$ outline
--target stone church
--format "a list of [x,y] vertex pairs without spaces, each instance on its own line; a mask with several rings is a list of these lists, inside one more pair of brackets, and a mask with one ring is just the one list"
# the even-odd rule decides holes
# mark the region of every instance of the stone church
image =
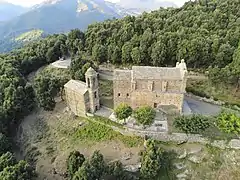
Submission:
[[71,80],[67,83],[64,86],[66,102],[71,111],[77,116],[86,116],[87,113],[94,113],[98,110],[100,109],[99,91],[98,78],[98,74],[93,68],[89,68],[85,74],[86,82],[86,83],[81,81],[75,80]]
[[177,63],[175,67],[171,68],[167,67],[160,67],[138,66],[133,66],[131,70],[115,70],[114,73],[113,85],[114,87],[114,105],[115,109],[120,103],[126,103],[134,109],[138,108],[138,107],[147,105],[156,108],[161,108],[161,106],[174,106],[179,113],[182,113],[183,103],[186,85],[187,79],[187,70],[186,63],[181,59],[181,63]]

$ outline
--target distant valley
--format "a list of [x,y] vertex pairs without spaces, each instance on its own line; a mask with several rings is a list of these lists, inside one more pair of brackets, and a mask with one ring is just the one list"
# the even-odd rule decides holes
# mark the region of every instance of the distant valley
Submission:
[[[147,1],[135,0],[130,2],[123,0],[118,3],[113,3],[102,0],[47,0],[42,3],[31,8],[27,9],[20,6],[16,6],[9,3],[4,2],[0,3],[0,12],[1,16],[0,23],[0,52],[6,52],[14,48],[21,46],[24,43],[21,41],[17,41],[14,39],[23,34],[23,33],[30,32],[33,30],[38,30],[42,31],[46,34],[60,33],[64,33],[76,28],[83,30],[85,30],[88,26],[90,24],[103,21],[107,19],[120,18],[128,15],[132,15],[136,16],[141,14],[144,11],[149,11],[153,9],[159,8],[161,6],[165,7],[170,6],[174,7],[175,5],[172,3],[159,3],[154,0],[145,0]],[[14,12],[12,16],[8,16],[7,12]],[[37,37],[29,39],[37,39],[40,37]],[[25,43],[29,41],[25,41]]]

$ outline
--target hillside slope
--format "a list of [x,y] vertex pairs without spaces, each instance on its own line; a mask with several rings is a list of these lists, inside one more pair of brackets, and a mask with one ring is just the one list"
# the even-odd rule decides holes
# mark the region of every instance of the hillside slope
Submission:
[[240,38],[240,5],[239,0],[220,0],[218,1],[211,0],[207,1],[188,2],[182,8],[173,8],[156,10],[151,13],[146,13],[137,17],[127,17],[120,20],[108,21],[90,26],[86,32],[86,49],[89,54],[97,54],[95,49],[105,49],[105,56],[100,61],[109,61],[113,63],[126,64],[136,64],[162,66],[175,65],[175,62],[183,58],[187,61],[189,67],[196,68],[200,68],[214,66],[224,67],[233,61],[233,54],[238,45]]
[[21,6],[15,5],[2,0],[0,0],[0,22],[2,22],[10,20],[14,18],[27,11],[27,8],[25,8]]

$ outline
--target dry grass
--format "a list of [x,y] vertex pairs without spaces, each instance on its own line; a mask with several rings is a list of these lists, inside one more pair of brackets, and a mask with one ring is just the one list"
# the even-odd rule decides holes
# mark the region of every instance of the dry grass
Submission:
[[[44,178],[51,179],[55,179],[59,180],[63,179],[60,175],[52,175],[51,171],[54,167],[59,172],[63,173],[66,169],[65,164],[66,159],[71,151],[78,150],[86,156],[90,156],[95,150],[99,150],[108,161],[119,159],[120,161],[125,154],[132,154],[132,158],[128,161],[122,160],[123,164],[134,164],[138,162],[138,154],[141,149],[142,139],[135,137],[126,137],[105,126],[90,122],[84,118],[75,118],[67,109],[63,102],[57,104],[56,108],[53,112],[37,111],[25,119],[21,125],[23,130],[19,132],[18,140],[22,140],[20,146],[24,156],[25,156],[36,164],[37,171],[39,174],[39,180]],[[84,125],[80,127],[78,123],[83,122]]]

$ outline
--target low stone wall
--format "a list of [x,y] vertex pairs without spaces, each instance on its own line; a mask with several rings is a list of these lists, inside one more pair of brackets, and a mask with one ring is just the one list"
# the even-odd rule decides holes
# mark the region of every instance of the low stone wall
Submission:
[[183,142],[194,143],[208,144],[214,147],[216,147],[222,149],[233,149],[240,150],[240,139],[233,139],[230,141],[224,140],[220,140],[212,141],[200,135],[196,134],[192,134],[176,133],[171,134],[163,133],[156,133],[145,131],[141,131],[133,129],[127,128],[124,130],[116,128],[113,129],[124,135],[128,135],[133,134],[135,135],[144,137],[145,135],[159,141],[168,142],[174,142],[179,143]]
[[201,101],[209,103],[216,105],[221,106],[225,105],[225,102],[221,101],[217,100],[219,101],[215,101],[212,96],[211,98],[201,97],[197,96],[191,93],[189,93],[185,95],[192,98],[193,97]]
[[240,136],[239,139],[233,139],[229,141],[225,140],[218,140],[212,141],[207,138],[203,137],[201,136],[203,135],[195,134],[175,133],[169,134],[165,132],[155,132],[140,130],[132,129],[134,128],[124,127],[123,129],[113,126],[108,125],[94,120],[92,119],[94,121],[110,127],[114,130],[124,135],[135,135],[143,137],[146,135],[156,140],[166,142],[173,142],[180,143],[184,142],[193,143],[208,144],[214,147],[216,147],[222,149],[233,149],[240,150]]

